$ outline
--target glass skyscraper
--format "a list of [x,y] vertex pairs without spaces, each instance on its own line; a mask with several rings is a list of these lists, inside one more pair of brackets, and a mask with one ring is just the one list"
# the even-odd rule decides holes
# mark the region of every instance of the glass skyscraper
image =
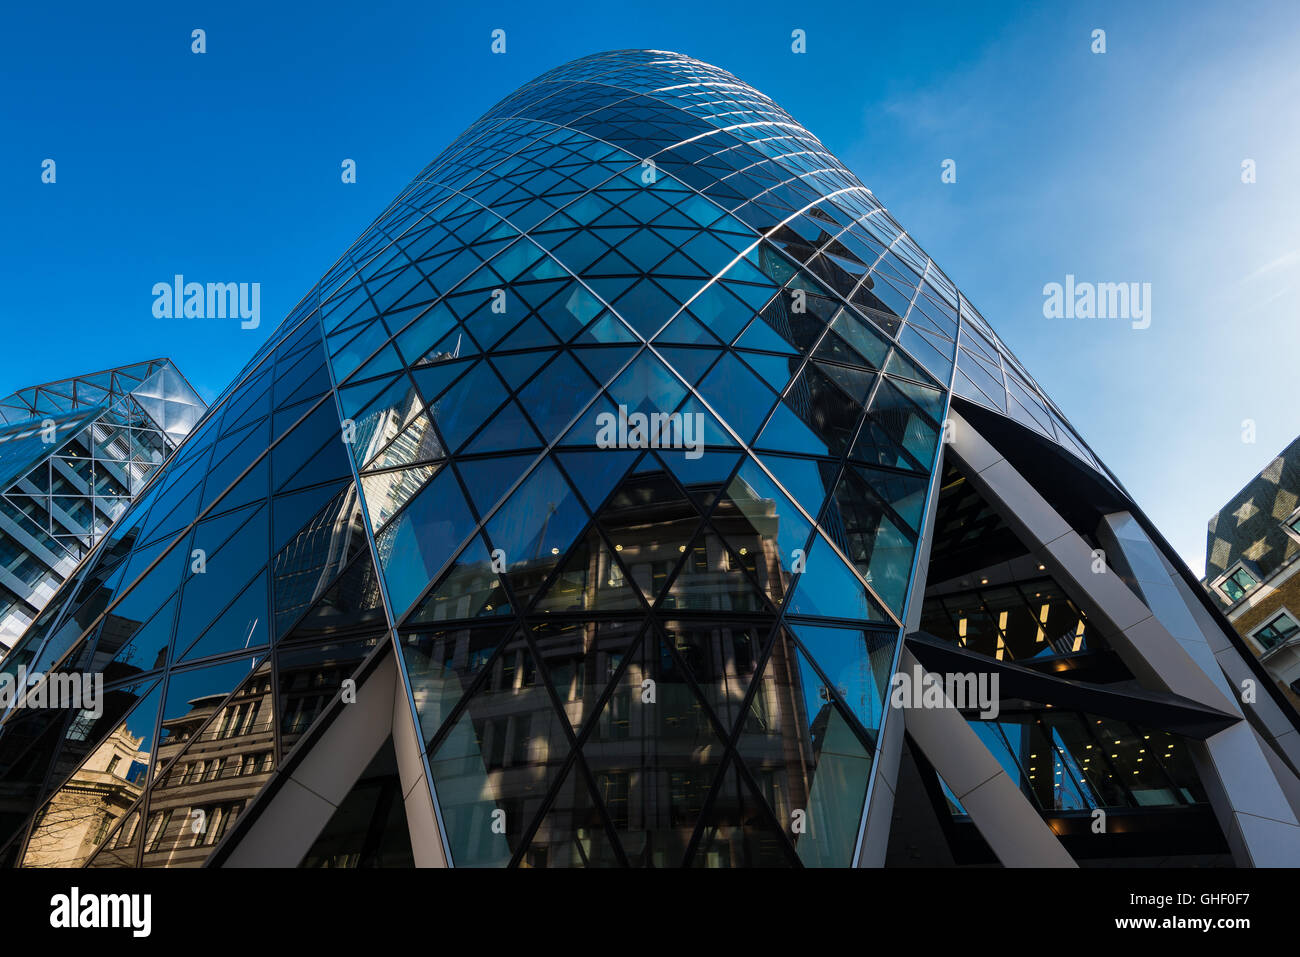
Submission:
[[[25,634],[2,668],[104,675],[104,712],[10,707],[0,727],[0,859],[13,866],[403,866],[852,866],[980,862],[1066,866],[1090,862],[1269,863],[1300,848],[1300,829],[1281,783],[1298,759],[1293,712],[1268,690],[1242,704],[1233,687],[1259,670],[1175,555],[984,319],[861,182],[780,106],[726,72],[677,53],[622,51],[581,58],[536,79],[492,108],[420,173],[307,294]],[[997,715],[937,707],[891,693],[892,675],[993,677]]]
[[156,359],[21,389],[0,400],[0,622],[0,646],[7,650],[15,643],[69,573],[86,556],[202,416],[204,404],[169,359]]

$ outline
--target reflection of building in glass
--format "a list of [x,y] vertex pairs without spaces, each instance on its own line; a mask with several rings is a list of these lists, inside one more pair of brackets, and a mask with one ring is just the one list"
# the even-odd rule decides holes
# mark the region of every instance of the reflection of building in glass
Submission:
[[238,816],[244,805],[266,783],[274,766],[275,728],[270,669],[264,666],[230,700],[222,692],[190,701],[191,710],[163,727],[167,737],[159,750],[159,766],[170,766],[153,788],[144,838],[144,866],[199,866]]
[[[1154,528],[966,298],[860,182],[782,108],[726,72],[677,54],[624,50],[569,63],[502,100],[425,169],[306,296],[32,625],[1,667],[103,671],[112,705],[102,719],[11,711],[0,719],[0,863],[32,863],[60,842],[47,811],[77,805],[86,824],[63,854],[94,866],[841,866],[990,863],[1010,865],[1272,863],[1300,858],[1287,766],[1300,765],[1296,717],[1281,694],[1242,704],[1231,688],[1262,671]],[[996,712],[891,702],[892,676],[923,674],[997,678]],[[76,782],[119,726],[151,764],[133,792],[81,802]],[[698,445],[603,447],[598,422],[619,412],[703,422]],[[1099,808],[1115,826],[1099,835],[1089,825]]]
[[18,639],[63,580],[125,510],[202,415],[205,406],[169,360],[159,359],[22,389],[0,400],[0,647],[7,649]]
[[68,784],[44,810],[35,835],[25,851],[24,866],[41,867],[69,867],[84,863],[108,836],[111,828],[124,816],[140,795],[150,755],[139,749],[143,739],[132,734],[126,725],[118,727],[80,768]]

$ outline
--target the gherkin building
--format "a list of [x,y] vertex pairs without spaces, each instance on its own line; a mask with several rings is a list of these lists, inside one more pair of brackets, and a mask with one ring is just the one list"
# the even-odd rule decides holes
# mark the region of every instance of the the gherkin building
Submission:
[[[677,53],[622,51],[581,58],[536,79],[491,109],[423,170],[301,301],[4,659],[11,693],[0,729],[0,859],[8,866],[776,866],[1190,864],[1298,863],[1296,716],[1172,550],[975,309],[858,179],[788,113],[729,73]],[[47,706],[59,680],[100,675],[104,694],[92,705]]]

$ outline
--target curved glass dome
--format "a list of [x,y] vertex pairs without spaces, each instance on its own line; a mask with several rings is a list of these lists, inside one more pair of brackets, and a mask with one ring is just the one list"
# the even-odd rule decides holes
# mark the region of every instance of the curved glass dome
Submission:
[[[10,711],[0,737],[0,761],[13,808],[0,835],[11,861],[27,864],[200,864],[365,657],[387,643],[399,654],[422,737],[444,844],[453,865],[847,865],[853,857],[949,395],[955,392],[1020,423],[1097,468],[1082,442],[967,301],[861,183],[784,110],[728,73],[677,53],[622,51],[582,58],[538,78],[495,106],[423,170],[311,291],[217,402],[138,502],[27,633],[4,667],[101,671],[109,687],[105,714]],[[216,779],[229,785],[206,805],[207,831],[187,830],[196,789]],[[112,781],[114,797],[87,803],[73,796],[85,780]]]

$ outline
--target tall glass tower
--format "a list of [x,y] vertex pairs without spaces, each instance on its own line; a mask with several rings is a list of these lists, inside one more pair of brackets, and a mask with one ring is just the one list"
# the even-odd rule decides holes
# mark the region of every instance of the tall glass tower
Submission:
[[[1236,685],[1262,674],[1172,551],[983,318],[864,185],[783,109],[727,72],[675,53],[622,51],[582,58],[538,78],[492,108],[424,169],[302,300],[6,658],[5,672],[98,672],[107,682],[103,712],[10,706],[0,727],[0,846],[9,865],[857,866],[980,861],[1066,866],[1091,860],[1270,863],[1300,850],[1300,828],[1281,784],[1300,758],[1293,713],[1268,687],[1243,704]],[[985,693],[963,702],[956,677]]]

